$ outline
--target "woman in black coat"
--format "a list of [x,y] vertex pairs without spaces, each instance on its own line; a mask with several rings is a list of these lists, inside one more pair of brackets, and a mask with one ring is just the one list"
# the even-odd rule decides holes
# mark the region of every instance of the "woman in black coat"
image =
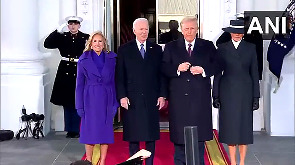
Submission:
[[242,39],[243,37],[244,30],[243,26],[244,24],[242,20],[231,21],[231,27],[225,28],[223,30],[231,34],[231,41],[219,45],[217,52],[223,72],[221,75],[217,75],[214,79],[213,96],[213,106],[216,108],[220,108],[219,115],[219,136],[220,142],[228,144],[231,164],[236,164],[236,147],[239,146],[240,158],[240,165],[244,165],[245,158],[248,144],[253,144],[253,110],[257,110],[259,106],[259,99],[260,95],[259,88],[259,77],[255,45],[247,42]]

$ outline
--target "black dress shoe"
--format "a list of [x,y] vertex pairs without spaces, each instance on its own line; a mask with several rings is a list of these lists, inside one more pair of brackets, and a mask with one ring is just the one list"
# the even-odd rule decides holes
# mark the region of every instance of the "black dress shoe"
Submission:
[[71,138],[79,138],[80,137],[79,133],[71,133]]
[[66,138],[71,138],[72,134],[73,133],[68,132],[66,135]]

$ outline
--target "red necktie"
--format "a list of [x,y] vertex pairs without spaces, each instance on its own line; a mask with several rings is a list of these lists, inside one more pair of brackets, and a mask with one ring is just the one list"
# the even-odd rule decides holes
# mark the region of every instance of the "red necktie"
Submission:
[[192,44],[189,43],[188,46],[188,53],[190,57],[192,52],[191,48]]

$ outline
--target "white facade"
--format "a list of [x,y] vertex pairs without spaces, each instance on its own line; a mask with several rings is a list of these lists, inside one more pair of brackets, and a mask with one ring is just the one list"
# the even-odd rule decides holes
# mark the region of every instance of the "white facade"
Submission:
[[[47,133],[52,129],[59,131],[63,131],[63,111],[62,107],[53,105],[49,101],[56,72],[60,57],[58,50],[48,50],[43,47],[44,39],[61,24],[64,23],[64,17],[71,15],[77,15],[84,18],[80,30],[86,33],[90,33],[97,30],[103,31],[107,36],[110,45],[115,42],[111,40],[111,33],[109,30],[111,25],[110,12],[112,4],[112,0],[33,0],[23,1],[1,0],[1,94],[0,129],[9,129],[17,132],[20,127],[20,123],[21,109],[23,105],[27,108],[27,114],[36,113],[45,115],[45,133]],[[295,123],[294,119],[295,99],[294,95],[295,91],[294,75],[295,69],[294,49],[285,60],[282,72],[283,81],[277,93],[273,93],[275,82],[267,68],[267,60],[264,61],[265,66],[261,86],[261,106],[259,110],[254,112],[254,130],[259,131],[264,127],[269,134],[277,136],[295,136]],[[200,0],[200,16],[202,32],[202,37],[209,40],[216,41],[222,32],[221,29],[229,24],[229,20],[234,18],[235,13],[252,10],[284,10],[290,0],[262,0],[258,1],[250,0]],[[264,42],[265,60],[269,41]],[[217,127],[217,110],[214,110],[215,127]]]

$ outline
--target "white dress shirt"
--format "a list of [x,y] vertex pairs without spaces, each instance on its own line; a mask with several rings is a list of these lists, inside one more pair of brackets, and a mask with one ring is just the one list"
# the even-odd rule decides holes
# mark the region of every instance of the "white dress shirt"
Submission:
[[195,43],[195,38],[190,44],[189,42],[185,40],[186,49],[188,52],[189,45],[187,44],[189,44],[193,45],[191,47],[191,51],[193,51]]
[[242,40],[238,41],[234,41],[232,38],[232,42],[235,48],[237,49],[239,45]]
[[146,40],[144,43],[140,43],[136,38],[136,42],[139,50],[141,49],[141,44],[145,45],[143,46],[146,53]]

